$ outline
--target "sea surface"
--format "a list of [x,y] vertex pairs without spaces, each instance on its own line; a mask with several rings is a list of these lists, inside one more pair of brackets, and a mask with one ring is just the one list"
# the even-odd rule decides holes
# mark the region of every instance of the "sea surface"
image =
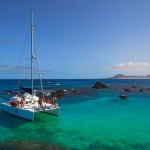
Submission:
[[[57,117],[41,113],[36,113],[34,122],[30,122],[10,115],[1,111],[0,112],[0,149],[5,150],[27,150],[25,149],[33,150],[150,150],[150,92],[139,92],[129,93],[129,96],[127,100],[121,100],[119,97],[119,90],[107,89],[103,90],[95,89],[97,91],[87,95],[81,94],[81,95],[58,98],[58,102],[61,109],[60,116]],[[56,80],[51,80],[45,79],[43,81],[44,89],[66,89],[64,90],[92,87],[96,81],[100,81],[102,83],[110,85],[126,85],[150,88],[150,80],[111,80],[101,79]],[[8,90],[18,90],[18,81],[16,80],[0,80],[0,102],[6,101],[11,96],[2,93]],[[20,80],[19,84],[24,85],[29,84],[29,80]],[[35,88],[39,88],[38,80],[35,80]]]

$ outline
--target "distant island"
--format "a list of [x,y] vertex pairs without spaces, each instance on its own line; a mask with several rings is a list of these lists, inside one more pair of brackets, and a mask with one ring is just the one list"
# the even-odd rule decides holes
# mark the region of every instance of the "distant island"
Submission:
[[110,79],[150,79],[150,75],[142,76],[127,76],[122,74],[118,74],[114,76],[109,78]]

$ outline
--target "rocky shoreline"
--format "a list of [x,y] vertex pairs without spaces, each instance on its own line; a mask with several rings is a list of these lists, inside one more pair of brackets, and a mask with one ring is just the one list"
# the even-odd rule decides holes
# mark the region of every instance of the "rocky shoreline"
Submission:
[[[55,89],[53,90],[47,89],[44,91],[45,97],[50,98],[54,96],[54,95],[58,97],[72,97],[85,96],[89,96],[101,91],[115,90],[119,92],[121,91],[125,91],[127,93],[137,93],[150,92],[150,88],[134,86],[130,85],[132,86],[126,85],[106,85],[99,82],[96,82],[93,86],[89,86],[82,88],[73,88],[65,90],[63,89],[59,89],[55,90]],[[6,90],[8,91],[4,91],[3,94],[16,95],[18,91],[14,90]],[[42,96],[42,94],[40,90],[37,90],[37,96]]]

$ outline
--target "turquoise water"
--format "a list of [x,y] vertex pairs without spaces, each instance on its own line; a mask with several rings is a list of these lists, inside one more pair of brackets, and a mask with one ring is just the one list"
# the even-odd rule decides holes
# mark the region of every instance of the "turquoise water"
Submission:
[[[1,144],[0,149],[4,148],[8,149],[11,148],[18,149],[21,147],[25,149],[58,149],[91,150],[149,150],[150,148],[150,93],[146,92],[140,93],[130,93],[128,100],[122,100],[118,98],[119,92],[120,91],[114,90],[107,89],[109,90],[97,90],[97,93],[95,93],[90,96],[72,97],[64,97],[59,99],[59,103],[61,108],[61,112],[60,117],[56,117],[41,113],[35,115],[35,122],[30,122],[14,117],[2,112],[0,114],[0,140]],[[67,87],[80,87],[80,84],[88,86],[96,81],[84,81],[79,83],[62,83],[59,81],[60,85],[63,84]],[[110,82],[113,84],[114,81]]]

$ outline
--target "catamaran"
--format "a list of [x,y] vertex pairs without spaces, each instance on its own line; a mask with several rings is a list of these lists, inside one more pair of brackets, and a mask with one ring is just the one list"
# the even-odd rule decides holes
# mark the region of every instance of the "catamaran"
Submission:
[[33,71],[33,61],[34,61],[38,62],[37,57],[37,53],[36,55],[33,49],[34,49],[34,45],[33,41],[34,39],[34,35],[33,16],[33,12],[31,9],[31,89],[30,87],[28,91],[26,89],[22,88],[21,89],[27,92],[21,93],[17,95],[12,97],[6,102],[0,104],[0,108],[1,110],[17,117],[19,117],[30,121],[34,121],[34,114],[37,113],[41,112],[53,115],[59,116],[60,112],[60,108],[56,102],[56,98],[54,96],[52,103],[49,99],[45,98],[44,98],[44,94],[42,82],[40,73],[40,69],[38,63],[37,63],[41,86],[42,94],[43,96],[41,97],[36,96],[36,90],[34,90],[34,86]]

